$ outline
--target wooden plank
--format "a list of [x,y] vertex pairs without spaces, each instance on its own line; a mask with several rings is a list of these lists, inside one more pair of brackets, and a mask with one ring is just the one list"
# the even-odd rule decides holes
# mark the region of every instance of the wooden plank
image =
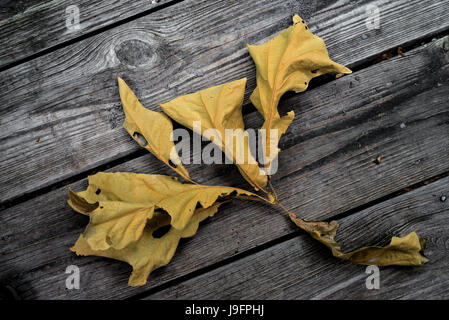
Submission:
[[340,238],[344,239],[343,244],[347,250],[355,249],[362,244],[367,245],[373,244],[384,245],[386,240],[393,235],[402,236],[415,231],[428,239],[427,255],[430,259],[429,263],[420,267],[380,267],[380,289],[367,290],[365,282],[370,274],[366,274],[366,266],[353,265],[333,258],[325,248],[312,240],[305,234],[273,246],[262,251],[170,287],[147,297],[149,299],[443,299],[448,300],[449,273],[449,252],[448,239],[449,227],[446,222],[449,217],[449,203],[440,201],[441,194],[448,194],[449,177],[369,208],[341,220],[341,231]]
[[[290,24],[291,14],[298,11],[297,2],[273,1],[229,2],[186,1],[103,33],[1,73],[0,80],[0,138],[2,142],[0,146],[0,201],[6,201],[36,190],[129,154],[137,149],[121,126],[123,116],[116,86],[116,75],[124,77],[147,107],[155,109],[155,104],[196,90],[242,77],[248,77],[247,96],[255,86],[253,64],[245,47],[246,43],[256,43],[265,40]],[[315,11],[310,18],[310,28],[326,40],[331,56],[341,63],[353,65],[377,55],[385,50],[448,28],[449,0],[424,3],[420,1],[377,1],[382,9],[382,29],[367,31],[365,24],[366,15],[363,6],[348,0]],[[147,53],[137,57],[131,55],[136,47]]]
[[25,0],[27,1],[19,0],[5,0],[1,2],[0,11],[0,25],[2,21],[7,19],[15,15],[22,13],[31,7],[51,1],[52,0]]
[[[137,15],[147,12],[160,6],[180,1],[158,0],[144,0],[130,1],[120,0],[116,1],[86,0],[74,1],[64,0],[30,0],[26,1],[15,1],[7,2],[0,10],[0,41],[2,45],[0,49],[0,69],[59,45],[83,36]],[[69,29],[66,24],[67,19],[72,21],[66,13],[67,8],[74,5],[79,9],[79,20],[80,24],[78,29]]]
[[[449,71],[447,52],[442,48],[448,37],[407,53],[407,57],[398,57],[370,67],[300,95],[295,95],[284,101],[281,109],[296,104],[295,112],[300,115],[292,126],[296,138],[288,137],[283,143],[286,149],[281,152],[280,170],[274,177],[274,184],[283,201],[290,209],[307,218],[329,218],[368,203],[408,186],[448,171],[449,141],[449,116],[447,105]],[[114,298],[127,297],[213,264],[297,230],[289,220],[279,211],[260,204],[240,201],[222,208],[220,214],[204,223],[194,238],[183,241],[170,265],[154,272],[145,288],[126,288],[130,268],[123,263],[95,257],[77,257],[68,250],[87,223],[87,219],[72,211],[65,203],[67,187],[63,187],[3,211],[0,216],[0,278],[17,288],[24,298]],[[201,183],[245,186],[233,166],[195,166],[190,175]],[[169,173],[149,154],[120,165],[110,170],[152,173]],[[65,268],[73,263],[81,269],[81,289],[69,291],[65,287]],[[261,119],[253,113],[246,116],[247,123],[257,126]],[[87,184],[85,180],[70,185],[75,190],[80,190]],[[372,161],[380,153],[383,157],[382,165],[375,165]],[[318,262],[323,255],[317,254],[315,258]]]

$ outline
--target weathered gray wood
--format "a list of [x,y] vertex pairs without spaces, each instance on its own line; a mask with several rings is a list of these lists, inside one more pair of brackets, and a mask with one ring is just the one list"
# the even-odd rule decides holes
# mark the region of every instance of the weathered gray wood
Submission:
[[[283,202],[291,209],[306,218],[328,218],[367,203],[418,182],[448,171],[449,141],[449,114],[447,109],[448,83],[448,56],[442,39],[427,46],[419,48],[402,57],[391,59],[284,101],[281,108],[296,105],[295,112],[299,115],[291,129],[296,137],[288,137],[283,143],[286,149],[281,153],[280,170],[274,177],[274,184]],[[126,264],[97,257],[77,257],[68,250],[87,223],[87,218],[73,212],[65,203],[67,187],[63,187],[3,211],[0,216],[0,278],[17,288],[24,298],[112,298],[127,297],[212,264],[297,230],[280,211],[260,204],[238,201],[222,208],[220,214],[204,223],[194,238],[183,241],[170,265],[156,271],[150,276],[148,285],[141,288],[125,287],[131,270]],[[202,183],[245,186],[233,166],[204,167],[198,165],[192,173],[192,177]],[[130,161],[111,169],[117,171],[167,173],[153,157],[149,155]],[[79,265],[82,274],[80,290],[65,290],[65,267],[72,264]],[[257,125],[260,118],[253,113],[245,117],[248,124]],[[383,157],[382,163],[376,166],[372,161],[380,153]],[[314,258],[318,266],[325,253],[317,253]],[[75,190],[81,190],[84,180],[70,186]]]
[[361,245],[384,245],[393,236],[403,236],[414,231],[428,239],[427,256],[431,259],[428,264],[418,267],[380,267],[380,290],[367,290],[366,279],[373,273],[365,274],[366,266],[353,265],[333,258],[325,248],[304,234],[261,251],[148,296],[148,299],[444,299],[448,299],[449,275],[449,227],[447,223],[449,216],[449,202],[440,201],[441,194],[449,194],[449,178],[445,178],[421,188],[371,207],[341,220],[340,238],[344,239],[343,244],[347,251],[357,248]]
[[[5,7],[0,8],[0,41],[2,45],[0,49],[0,68],[5,67],[35,54],[95,31],[124,19],[128,18],[170,2],[169,0],[140,0],[134,1],[116,0],[112,1],[90,0],[73,1],[65,0],[47,0],[17,1],[6,2]],[[66,25],[67,16],[66,12],[67,6],[76,5],[79,10],[80,24],[80,29],[68,29]]]
[[[301,10],[301,1],[232,1],[187,1],[121,26],[6,71],[0,74],[0,172],[0,200],[5,201],[38,189],[128,154],[138,149],[121,127],[123,116],[116,86],[116,76],[123,76],[148,108],[156,109],[155,104],[206,87],[246,76],[249,80],[247,94],[254,88],[254,67],[245,47],[246,43],[256,43],[264,40],[291,24],[291,14]],[[338,62],[353,65],[378,54],[385,50],[446,29],[449,23],[449,1],[383,1],[377,2],[382,9],[381,30],[368,30],[365,25],[366,14],[364,5],[370,1],[356,3],[348,0],[336,2],[324,8],[316,8],[309,21],[312,30],[325,39],[332,57]],[[137,49],[142,50],[142,55],[132,56]]]

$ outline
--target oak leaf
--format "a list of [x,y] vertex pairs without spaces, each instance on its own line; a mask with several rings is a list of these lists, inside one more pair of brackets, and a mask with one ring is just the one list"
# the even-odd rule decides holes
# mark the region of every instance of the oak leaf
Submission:
[[[267,177],[259,167],[256,161],[251,154],[247,137],[245,139],[245,132],[242,111],[242,107],[246,83],[246,78],[216,86],[177,98],[168,102],[160,104],[161,108],[170,118],[201,135],[209,139],[212,137],[206,133],[213,133],[212,142],[216,144],[225,154],[230,159],[236,164],[243,177],[257,190],[265,190],[267,183]],[[227,140],[226,130],[230,130],[235,136]],[[194,126],[194,122],[202,122],[200,127]]]
[[[294,25],[267,42],[257,46],[248,45],[249,52],[255,63],[257,71],[256,75],[257,85],[250,98],[251,101],[264,118],[265,122],[261,128],[266,130],[265,139],[265,154],[264,165],[268,166],[277,155],[279,151],[278,144],[280,137],[284,134],[294,117],[295,112],[291,111],[281,118],[277,108],[282,95],[288,91],[302,92],[306,90],[311,79],[328,72],[351,73],[349,69],[333,61],[329,57],[324,41],[320,38],[312,34],[301,18],[297,14],[293,18]],[[276,130],[274,137],[272,130]]]
[[180,239],[190,237],[196,233],[199,223],[217,212],[220,203],[216,203],[209,207],[197,209],[190,220],[182,229],[178,229],[171,227],[169,231],[160,238],[154,237],[154,232],[162,227],[170,225],[170,219],[168,215],[156,210],[153,217],[143,230],[141,237],[138,240],[119,250],[112,248],[105,250],[95,250],[91,248],[84,235],[80,236],[71,250],[78,255],[85,256],[93,255],[116,259],[128,263],[134,268],[128,282],[129,286],[140,286],[146,284],[149,274],[155,269],[168,264],[172,258],[178,245]]

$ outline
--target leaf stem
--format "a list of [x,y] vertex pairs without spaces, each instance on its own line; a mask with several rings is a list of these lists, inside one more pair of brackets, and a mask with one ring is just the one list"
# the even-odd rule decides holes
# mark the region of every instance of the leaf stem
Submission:
[[271,176],[268,176],[268,180],[269,186],[271,190],[274,193],[271,195],[274,195],[275,201],[276,202],[278,202],[278,197],[276,192],[271,182]]
[[[239,195],[238,198],[242,199],[259,201],[272,205],[274,205],[274,203],[270,201],[270,200],[256,194],[245,190],[242,191],[252,194],[248,196],[243,195]],[[237,188],[235,189],[239,190],[243,190]]]
[[177,170],[167,163],[166,163],[168,166],[169,167],[177,173],[185,180],[193,184],[198,185],[199,185],[198,183],[193,180],[189,177],[184,175],[179,169],[179,171]]

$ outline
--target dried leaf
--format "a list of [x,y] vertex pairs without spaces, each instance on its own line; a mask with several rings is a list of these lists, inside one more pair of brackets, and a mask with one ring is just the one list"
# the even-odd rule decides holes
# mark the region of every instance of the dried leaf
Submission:
[[343,253],[339,244],[335,239],[338,227],[338,221],[333,221],[329,222],[311,221],[300,219],[294,214],[290,212],[290,218],[296,225],[310,234],[315,239],[327,246],[335,257],[357,264],[384,266],[392,265],[415,266],[425,264],[428,260],[423,253],[427,241],[423,238],[419,238],[415,232],[413,232],[402,238],[397,237],[393,237],[389,245],[385,247],[364,247],[348,253]]
[[[203,90],[194,93],[179,97],[169,102],[160,105],[164,112],[177,122],[187,127],[208,138],[211,138],[205,133],[214,130],[215,133],[213,141],[225,154],[230,159],[232,159],[245,179],[257,190],[264,190],[267,183],[267,177],[260,169],[256,161],[252,156],[249,148],[248,139],[243,139],[244,135],[244,125],[242,113],[242,107],[246,82],[246,78]],[[236,135],[232,142],[232,147],[230,141],[226,141],[225,129],[231,129]],[[194,127],[194,121],[201,121],[201,128]],[[240,138],[243,144],[236,143]],[[238,158],[239,154],[243,157]]]
[[[250,198],[257,197],[253,193],[237,188],[218,186],[207,186],[181,183],[176,178],[162,175],[156,175],[129,173],[122,172],[112,173],[107,173],[101,172],[88,177],[89,185],[87,189],[78,193],[77,196],[82,198],[87,202],[93,204],[99,202],[99,211],[105,202],[124,202],[128,204],[135,205],[135,208],[139,208],[139,204],[146,206],[152,204],[167,211],[171,218],[171,225],[175,228],[181,230],[188,224],[198,203],[204,208],[212,206],[220,197],[231,196]],[[129,209],[129,207],[121,207],[122,211],[118,211],[113,206],[115,214],[119,215]],[[80,212],[80,208],[74,205],[73,200],[68,203],[76,210]]]
[[380,165],[382,161],[382,159],[380,155],[379,154],[373,162],[376,163],[374,164]]
[[116,201],[103,201],[99,207],[90,213],[90,221],[84,233],[84,237],[87,241],[93,250],[105,250],[111,248],[118,249],[122,249],[131,243],[137,241],[141,236],[144,228],[147,223],[154,215],[155,205],[151,203],[146,204],[142,203],[131,203]]
[[[111,247],[115,249],[122,249],[131,243],[136,241],[141,237],[143,230],[149,219],[153,218],[155,207],[154,203],[150,202],[127,202],[115,199],[107,192],[100,197],[101,191],[95,184],[96,191],[93,193],[88,190],[79,193],[75,193],[69,189],[69,197],[68,204],[76,211],[90,216],[90,221],[83,235],[92,250],[105,250]],[[141,199],[138,198],[129,200],[139,200]],[[94,203],[89,203],[88,199]],[[114,191],[120,192],[118,189]],[[93,177],[92,175],[89,180]]]
[[118,78],[120,96],[125,114],[126,118],[123,126],[134,139],[142,146],[175,171],[187,181],[191,181],[188,173],[182,164],[177,153],[175,151],[172,136],[173,128],[171,120],[167,116],[162,113],[149,110],[143,107],[133,92],[121,78]]
[[220,204],[216,203],[210,207],[197,209],[188,223],[180,230],[172,227],[166,234],[159,238],[154,237],[153,233],[160,228],[170,224],[170,220],[167,215],[161,212],[157,211],[144,229],[141,237],[136,242],[132,243],[120,250],[112,248],[101,251],[92,249],[86,239],[84,235],[81,235],[71,250],[78,255],[86,256],[93,255],[111,258],[123,261],[128,263],[134,268],[128,283],[131,286],[140,286],[146,284],[148,276],[154,269],[168,264],[172,258],[178,245],[180,239],[190,237],[196,233],[199,223],[208,217],[214,215],[217,211]]
[[[264,44],[257,46],[248,45],[249,51],[257,67],[257,86],[251,96],[252,102],[265,119],[262,129],[267,130],[265,140],[266,150],[265,163],[266,167],[274,159],[279,151],[277,147],[280,136],[284,134],[294,117],[293,110],[281,119],[277,108],[280,98],[285,92],[293,90],[298,93],[306,90],[311,79],[328,72],[351,73],[349,69],[333,61],[329,58],[327,50],[323,40],[312,34],[301,18],[296,14],[293,18],[294,25],[283,31],[277,36]],[[277,130],[277,137],[273,137],[270,129]]]

